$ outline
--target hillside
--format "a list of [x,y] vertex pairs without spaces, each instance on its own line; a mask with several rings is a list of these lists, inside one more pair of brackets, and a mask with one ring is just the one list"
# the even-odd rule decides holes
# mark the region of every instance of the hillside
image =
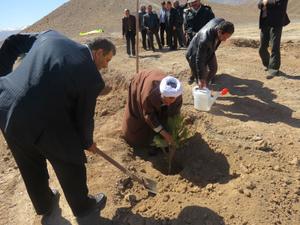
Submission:
[[[97,28],[103,28],[107,33],[120,34],[121,26],[121,19],[123,16],[123,9],[128,8],[134,13],[136,6],[136,1],[132,0],[91,0],[87,1],[77,0],[72,0],[66,3],[27,29],[25,31],[39,31],[51,28],[56,29],[71,37],[77,37],[79,32],[93,30]],[[236,23],[237,25],[246,23],[257,24],[258,12],[256,5],[256,0],[248,0],[247,3],[240,5],[233,5],[217,4],[211,1],[202,1],[212,6],[213,10],[218,17],[223,17]],[[292,18],[299,18],[300,12],[300,2],[297,0],[290,0],[289,9]],[[156,10],[160,7],[160,0],[141,0],[140,4],[152,4]]]

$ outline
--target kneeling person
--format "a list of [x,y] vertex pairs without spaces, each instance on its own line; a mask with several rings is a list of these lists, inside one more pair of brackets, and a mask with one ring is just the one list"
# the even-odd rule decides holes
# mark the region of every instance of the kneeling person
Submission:
[[131,145],[135,147],[140,146],[149,146],[152,141],[155,134],[157,133],[161,134],[168,144],[173,144],[173,137],[164,128],[164,124],[166,124],[168,116],[173,116],[180,113],[180,111],[182,104],[182,86],[178,79],[171,76],[167,76],[163,71],[157,70],[148,70],[138,73],[132,80],[129,87],[129,93],[123,121],[123,131],[124,139]]

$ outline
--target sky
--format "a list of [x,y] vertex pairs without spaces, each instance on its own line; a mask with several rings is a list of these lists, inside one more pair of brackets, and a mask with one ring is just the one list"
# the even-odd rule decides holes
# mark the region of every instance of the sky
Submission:
[[32,24],[48,14],[61,5],[69,0],[0,0],[0,30],[20,29]]

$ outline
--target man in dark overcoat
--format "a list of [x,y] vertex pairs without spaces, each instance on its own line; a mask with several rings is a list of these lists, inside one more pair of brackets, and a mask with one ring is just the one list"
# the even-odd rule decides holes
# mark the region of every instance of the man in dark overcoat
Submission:
[[230,22],[226,21],[221,18],[215,18],[206,24],[193,38],[187,50],[186,58],[190,66],[192,75],[189,79],[189,84],[192,84],[195,80],[200,88],[207,88],[209,83],[212,82],[216,74],[218,66],[216,57],[215,53],[217,49],[221,42],[226,41],[233,34],[234,30],[234,25]]
[[[97,147],[93,139],[94,121],[94,112],[97,97],[105,85],[99,70],[106,67],[116,51],[114,44],[106,39],[99,38],[84,45],[75,42],[55,31],[50,30],[40,33],[22,33],[10,36],[4,42],[0,50],[0,127],[20,171],[30,198],[37,214],[42,215],[50,215],[59,198],[59,192],[49,188],[46,159],[50,162],[56,174],[68,203],[75,217],[83,217],[105,207],[106,197],[102,193],[92,196],[88,195],[87,181],[85,164],[86,160],[84,150],[94,151]],[[25,53],[26,55],[17,68],[13,72],[13,65],[17,58]]]

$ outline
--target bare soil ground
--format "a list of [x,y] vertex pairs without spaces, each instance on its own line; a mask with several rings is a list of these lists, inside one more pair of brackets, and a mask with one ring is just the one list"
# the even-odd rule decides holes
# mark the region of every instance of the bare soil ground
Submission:
[[[118,184],[128,178],[100,157],[89,154],[87,168],[90,193],[105,192],[109,198],[107,204],[96,224],[117,225],[247,225],[300,225],[300,103],[300,64],[300,47],[299,24],[292,24],[285,29],[283,38],[281,75],[268,81],[258,55],[258,30],[256,25],[239,26],[232,40],[221,45],[217,52],[219,66],[217,83],[213,88],[216,92],[225,86],[230,90],[230,94],[219,98],[209,113],[194,110],[191,88],[186,82],[190,72],[184,56],[186,50],[154,52],[141,52],[141,69],[159,68],[179,78],[184,83],[184,101],[182,113],[186,119],[188,128],[193,135],[182,149],[178,150],[176,156],[178,174],[166,175],[166,162],[163,154],[150,158],[144,149],[133,150],[121,138],[121,123],[127,96],[128,82],[135,72],[135,58],[128,58],[125,52],[125,45],[123,39],[113,39],[118,48],[117,55],[110,64],[110,68],[103,75],[112,89],[110,93],[98,98],[95,120],[95,139],[102,150],[134,172],[157,181],[159,192],[156,196],[149,196],[144,188],[134,182],[123,188]],[[62,193],[60,207],[55,209],[55,215],[48,221],[41,223],[40,218],[36,216],[15,163],[5,142],[1,136],[0,148],[0,225],[50,224],[55,225],[74,225],[78,224],[72,214]],[[51,186],[57,188],[63,193],[52,169],[49,164]],[[74,38],[80,42],[85,39]]]

